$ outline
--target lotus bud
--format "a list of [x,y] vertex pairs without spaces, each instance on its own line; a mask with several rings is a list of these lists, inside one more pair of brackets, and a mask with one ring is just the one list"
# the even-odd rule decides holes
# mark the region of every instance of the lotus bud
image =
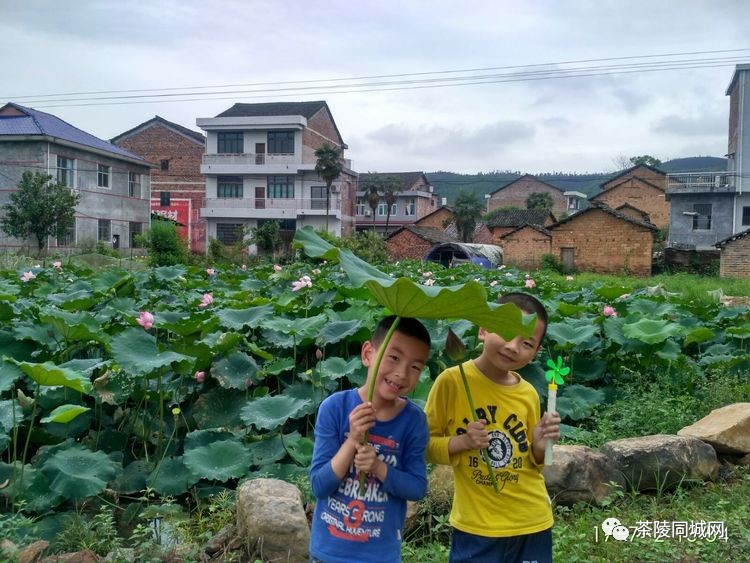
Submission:
[[445,350],[446,354],[451,361],[458,363],[462,361],[465,357],[467,352],[466,347],[462,340],[449,328],[446,340]]

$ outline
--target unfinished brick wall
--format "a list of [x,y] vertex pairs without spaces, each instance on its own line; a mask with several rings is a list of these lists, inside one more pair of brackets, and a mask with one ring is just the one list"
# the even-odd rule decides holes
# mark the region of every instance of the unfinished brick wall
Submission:
[[651,230],[616,217],[598,209],[590,209],[575,216],[569,220],[552,228],[551,253],[560,260],[562,256],[561,248],[574,248],[576,269],[583,271],[618,274],[624,272],[645,277],[651,274],[653,238]]
[[745,236],[726,244],[721,250],[720,263],[720,277],[745,277],[750,276],[750,261],[747,256],[750,256],[750,236]]
[[389,257],[392,261],[407,259],[423,260],[427,252],[435,245],[406,229],[388,238],[386,244]]
[[637,178],[629,178],[621,183],[597,195],[595,201],[601,202],[614,209],[626,203],[648,214],[652,223],[659,227],[668,227],[670,218],[670,205],[666,200],[664,191],[651,186]]
[[442,208],[425,217],[418,219],[415,223],[416,225],[424,227],[433,227],[441,229],[445,228],[445,223],[449,224],[453,219],[453,213],[449,210],[445,208]]
[[341,144],[341,140],[330,114],[324,107],[307,120],[307,126],[302,133],[303,155],[303,162],[315,162],[314,152],[326,144],[335,146],[340,149],[342,158],[344,157],[344,150]]
[[624,180],[630,178],[641,178],[659,187],[665,186],[666,182],[666,174],[650,168],[646,166],[639,166],[626,173],[615,177],[608,181],[602,184],[602,190],[606,190],[612,186],[618,184]]
[[541,259],[544,254],[549,254],[551,250],[551,237],[540,232],[530,227],[524,227],[501,240],[500,244],[503,248],[503,263],[509,265],[525,270],[533,270],[538,269],[541,263]]
[[492,194],[489,202],[488,212],[502,207],[513,206],[522,209],[527,209],[526,201],[530,194],[535,193],[548,193],[552,197],[553,204],[551,212],[556,216],[560,216],[567,211],[566,199],[562,191],[533,177],[528,177],[524,176]]

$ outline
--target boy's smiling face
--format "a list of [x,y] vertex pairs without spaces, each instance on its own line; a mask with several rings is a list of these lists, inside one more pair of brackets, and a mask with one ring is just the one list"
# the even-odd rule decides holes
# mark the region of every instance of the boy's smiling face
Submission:
[[535,357],[544,334],[545,326],[544,322],[538,320],[533,333],[530,337],[517,336],[508,342],[498,335],[480,327],[478,336],[480,340],[484,342],[484,347],[481,355],[475,362],[483,373],[489,376],[505,376],[508,371],[515,371],[530,363]]
[[[393,334],[387,348],[384,353],[377,376],[374,390],[373,401],[389,403],[395,402],[399,397],[409,394],[415,387],[431,351],[425,342],[396,330]],[[368,341],[363,345],[361,354],[363,363],[368,369],[368,383],[373,376],[374,365],[377,358],[379,347]]]

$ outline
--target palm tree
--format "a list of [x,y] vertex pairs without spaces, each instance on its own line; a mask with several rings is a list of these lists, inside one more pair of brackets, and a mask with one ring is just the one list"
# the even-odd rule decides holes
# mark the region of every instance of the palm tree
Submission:
[[381,187],[384,200],[387,206],[387,210],[385,230],[384,236],[387,237],[390,217],[393,206],[397,203],[399,194],[403,185],[402,180],[396,176],[391,175],[383,178]]
[[343,164],[341,160],[341,150],[327,143],[315,151],[316,160],[315,171],[326,184],[326,200],[325,229],[328,233],[329,223],[330,193],[332,184],[340,175],[343,169]]
[[484,209],[484,205],[473,192],[460,192],[456,199],[453,208],[454,218],[459,235],[461,242],[470,242],[477,223],[481,216]]
[[382,196],[382,189],[381,191],[382,179],[376,174],[372,173],[368,173],[368,178],[363,182],[361,186],[363,193],[363,198],[372,211],[373,232],[375,230],[375,221],[376,211]]

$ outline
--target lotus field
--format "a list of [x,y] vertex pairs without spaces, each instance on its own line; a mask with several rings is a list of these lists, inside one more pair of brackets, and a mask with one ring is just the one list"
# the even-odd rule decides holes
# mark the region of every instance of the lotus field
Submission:
[[[405,262],[372,268],[323,247],[313,248],[320,240],[310,236],[296,263],[250,267],[162,267],[139,271],[112,269],[93,272],[62,263],[0,273],[0,511],[36,517],[41,528],[92,498],[137,508],[166,496],[207,495],[258,475],[291,479],[307,473],[312,453],[314,416],[319,403],[334,390],[362,384],[366,376],[359,357],[360,346],[380,318],[395,309],[424,319],[433,339],[432,356],[413,397],[424,402],[434,377],[448,364],[442,350],[450,327],[476,355],[477,326],[487,302],[510,290],[528,291],[543,300],[551,316],[545,347],[524,373],[546,400],[545,360],[561,356],[571,370],[556,399],[566,436],[573,439],[594,423],[595,409],[610,399],[612,386],[652,373],[671,374],[676,386],[714,370],[746,373],[750,367],[744,341],[750,336],[748,307],[724,307],[717,301],[690,301],[657,287],[637,289],[619,285],[596,285],[575,289],[574,280],[535,274],[531,277],[514,269],[482,270],[468,264],[448,271],[435,264]],[[445,303],[440,302],[440,289],[449,286],[459,292]],[[518,319],[507,318],[508,327],[521,326]]]

